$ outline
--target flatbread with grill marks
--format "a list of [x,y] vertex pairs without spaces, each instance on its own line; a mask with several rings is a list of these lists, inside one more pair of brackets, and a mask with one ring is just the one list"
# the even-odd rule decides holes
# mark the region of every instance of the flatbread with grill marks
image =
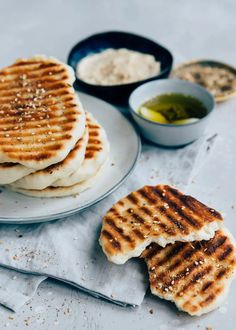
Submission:
[[113,262],[119,264],[123,264],[130,258],[139,256],[150,243],[154,242],[163,247],[170,243],[175,243],[177,240],[182,242],[209,239],[213,237],[215,232],[221,225],[223,219],[219,212],[203,204],[191,196],[185,195],[179,191],[167,185],[158,185],[156,186],[145,186],[137,191],[133,192],[119,201],[108,211],[104,217],[100,238],[100,243],[108,259]]
[[58,180],[51,185],[57,187],[62,187],[71,186],[80,182],[87,180],[91,177],[95,175],[99,169],[105,162],[108,157],[109,151],[109,144],[107,136],[105,131],[103,128],[93,116],[90,112],[86,115],[89,135],[88,143],[86,149],[85,158],[81,166],[77,167],[76,171],[67,177]]
[[75,78],[73,71],[70,67],[51,57],[37,56],[27,59],[19,59],[13,64],[0,70],[0,163],[18,163],[30,168],[37,170],[42,169],[63,160],[73,148],[78,140],[82,137],[85,127],[85,114],[72,85]]
[[193,315],[201,315],[211,311],[218,307],[225,299],[229,290],[230,284],[235,275],[236,259],[235,242],[231,234],[225,229],[217,230],[213,238],[207,241],[195,242],[190,243],[178,242],[168,245],[164,248],[154,243],[153,243],[143,252],[141,257],[145,259],[148,267],[149,273],[151,292],[161,298],[174,302],[179,309]]
[[56,180],[62,178],[67,177],[76,169],[81,165],[84,159],[85,155],[86,148],[88,140],[88,130],[86,127],[83,137],[77,142],[75,146],[70,152],[64,160],[56,164],[54,164],[44,169],[37,171],[26,176],[12,183],[11,186],[24,189],[33,189],[40,190],[44,189],[52,184]]

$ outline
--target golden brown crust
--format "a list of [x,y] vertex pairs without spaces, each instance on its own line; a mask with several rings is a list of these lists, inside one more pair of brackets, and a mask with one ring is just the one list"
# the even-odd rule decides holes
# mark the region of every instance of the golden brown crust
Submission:
[[[100,239],[101,244],[106,255],[112,260],[112,256],[120,254],[128,254],[142,244],[150,237],[154,238],[160,238],[174,242],[176,240],[184,241],[187,236],[201,230],[207,225],[215,221],[223,221],[222,217],[220,213],[208,207],[192,197],[185,195],[179,191],[167,185],[160,185],[156,186],[145,186],[137,191],[133,192],[119,201],[108,211],[103,220],[103,226]],[[195,239],[186,239],[190,241]]]
[[211,310],[220,296],[226,288],[228,279],[232,277],[236,264],[235,251],[235,247],[227,234],[223,230],[218,230],[213,238],[208,241],[195,242],[189,243],[177,242],[174,244],[170,244],[163,248],[153,242],[142,254],[140,258],[145,258],[148,268],[152,293],[166,299],[174,301],[178,307],[192,315],[202,314],[202,312]]
[[88,115],[87,118],[87,125],[89,133],[89,137],[87,147],[86,146],[85,159],[93,158],[91,159],[94,159],[95,158],[97,153],[99,153],[102,149],[102,143],[100,138],[99,137],[101,127],[97,125],[92,124],[91,118]]
[[[36,57],[31,59],[18,61],[12,65],[0,70],[0,161],[18,162],[26,166],[29,165],[38,168],[40,163],[49,165],[58,161],[57,156],[61,151],[64,157],[63,151],[72,139],[77,126],[84,126],[80,119],[83,119],[84,115],[83,109],[79,106],[77,98],[72,87],[72,76],[67,66],[53,59]],[[76,140],[82,136],[83,129]],[[61,154],[59,158],[63,159]]]

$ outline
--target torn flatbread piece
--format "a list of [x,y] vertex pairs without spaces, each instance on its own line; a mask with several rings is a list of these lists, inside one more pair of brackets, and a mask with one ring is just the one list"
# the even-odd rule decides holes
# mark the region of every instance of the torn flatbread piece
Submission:
[[174,244],[169,244],[164,248],[154,243],[149,246],[143,253],[142,256],[145,260],[148,266],[150,282],[151,292],[161,298],[174,302],[179,309],[193,315],[199,316],[215,309],[223,302],[227,295],[231,283],[235,275],[236,260],[235,249],[235,241],[229,232],[225,229],[217,230],[214,237],[208,241],[194,242],[190,243],[178,242]]
[[106,214],[103,220],[103,224],[100,239],[100,243],[108,259],[113,262],[119,264],[124,264],[129,258],[140,256],[147,246],[154,242],[163,247],[170,243],[174,243],[178,241],[186,242],[198,240],[207,240],[213,237],[216,230],[219,229],[223,220],[219,212],[203,204],[191,196],[185,195],[179,191],[167,185],[158,185],[156,186],[145,186],[137,191],[133,192],[116,203]]

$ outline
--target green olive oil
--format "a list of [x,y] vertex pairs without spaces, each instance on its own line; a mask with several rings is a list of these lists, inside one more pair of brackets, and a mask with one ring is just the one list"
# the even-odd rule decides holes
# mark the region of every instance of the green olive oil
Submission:
[[173,93],[165,94],[159,95],[142,104],[138,110],[139,114],[145,118],[159,123],[166,124],[174,124],[176,125],[192,123],[207,115],[207,110],[200,100],[194,97],[188,95]]

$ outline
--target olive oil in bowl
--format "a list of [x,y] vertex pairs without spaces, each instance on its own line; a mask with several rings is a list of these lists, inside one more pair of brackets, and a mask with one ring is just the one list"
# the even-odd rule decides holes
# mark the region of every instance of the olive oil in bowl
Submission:
[[142,104],[138,109],[138,113],[144,118],[160,124],[167,124],[180,125],[193,123],[206,116],[208,112],[203,103],[196,98],[192,96],[178,93],[169,93],[165,94],[159,95]]

